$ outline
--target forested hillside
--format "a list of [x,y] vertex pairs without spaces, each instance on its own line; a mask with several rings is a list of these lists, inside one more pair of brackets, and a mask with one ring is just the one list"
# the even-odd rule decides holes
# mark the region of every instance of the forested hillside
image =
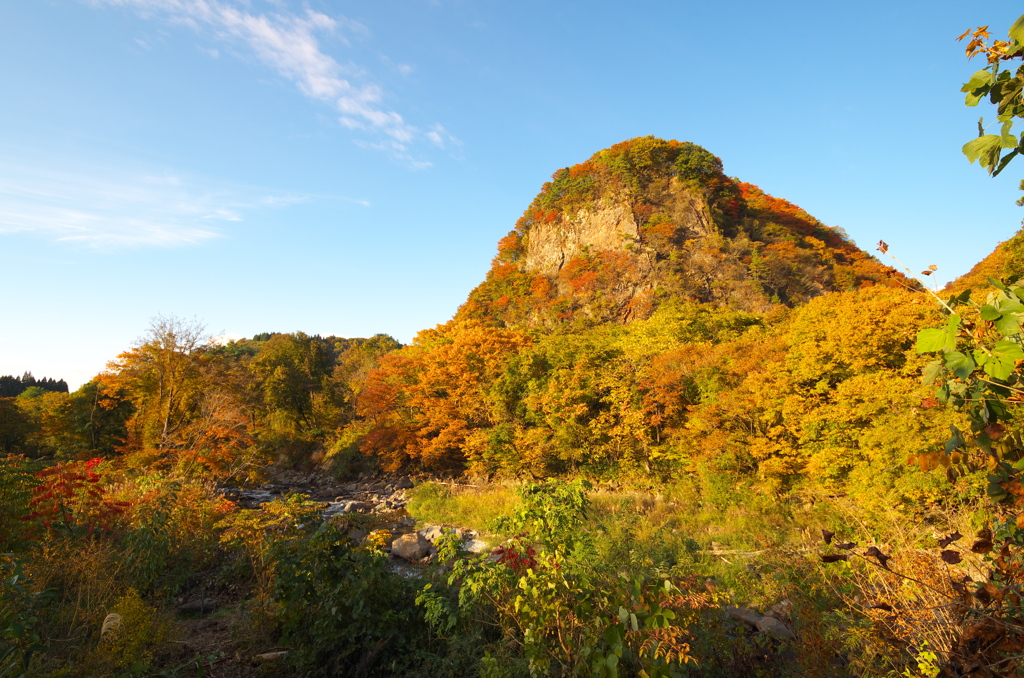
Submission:
[[84,459],[96,456],[124,458],[129,465],[154,466],[242,481],[282,455],[288,464],[319,461],[339,430],[355,419],[356,396],[371,369],[381,356],[401,345],[386,334],[366,339],[324,338],[302,334],[266,333],[226,345],[211,344],[199,324],[174,318],[156,318],[144,339],[109,363],[108,369],[73,393],[29,389],[7,402],[16,406],[3,441],[3,452],[61,459]]
[[500,246],[489,274],[451,322],[420,334],[412,344],[383,358],[357,401],[358,427],[366,431],[359,446],[390,470],[420,468],[535,477],[581,472],[602,477],[653,473],[664,478],[708,464],[776,489],[804,482],[834,488],[914,485],[918,494],[931,482],[914,473],[904,482],[902,460],[925,449],[949,422],[913,406],[926,394],[917,377],[921,362],[912,349],[917,330],[940,317],[916,285],[794,205],[724,176],[719,159],[697,145],[645,137],[621,143],[574,167],[557,171]]

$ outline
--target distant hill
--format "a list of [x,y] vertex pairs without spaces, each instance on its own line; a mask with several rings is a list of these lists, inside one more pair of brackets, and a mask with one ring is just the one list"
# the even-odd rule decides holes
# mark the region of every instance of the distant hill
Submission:
[[912,286],[903,276],[856,246],[842,229],[827,226],[788,201],[770,196],[755,186],[725,176],[720,160],[702,147],[688,142],[668,141],[649,136],[628,140],[599,152],[583,163],[556,171],[508,235],[499,242],[499,250],[485,281],[472,291],[456,318],[495,321],[508,326],[554,326],[568,322],[624,322],[649,317],[662,301],[672,298],[720,304],[761,313],[776,305],[793,306],[832,290],[848,290],[876,284]]
[[10,375],[0,376],[0,397],[17,397],[30,388],[37,388],[43,391],[68,393],[68,384],[63,379],[57,380],[49,378],[36,379],[29,371],[20,377]]

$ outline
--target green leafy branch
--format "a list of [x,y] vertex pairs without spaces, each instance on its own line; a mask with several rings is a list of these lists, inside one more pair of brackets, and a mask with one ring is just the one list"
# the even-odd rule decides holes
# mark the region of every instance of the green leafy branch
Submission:
[[1024,401],[1024,376],[1019,368],[1024,359],[1024,336],[1021,331],[1024,317],[1024,287],[1014,279],[1005,284],[989,277],[990,284],[994,289],[982,304],[973,301],[970,289],[952,297],[943,303],[946,320],[943,326],[924,329],[917,334],[916,349],[921,354],[933,353],[940,356],[923,367],[923,383],[937,385],[934,399],[927,399],[922,405],[945,404],[966,415],[970,423],[970,432],[951,425],[951,436],[944,445],[945,464],[953,476],[970,470],[969,455],[972,450],[984,452],[990,472],[988,494],[996,500],[1008,498],[1006,484],[1024,468],[1024,460],[1020,460],[1022,448],[1019,432],[1011,432],[1006,424],[1010,420],[1014,403]]
[[971,163],[977,162],[992,176],[998,175],[1014,157],[1024,151],[1024,133],[1017,137],[1013,131],[1015,119],[1024,117],[1024,100],[1021,95],[1024,90],[1024,64],[1017,68],[1016,72],[1001,69],[1001,64],[1005,61],[1024,58],[1024,15],[1008,30],[1010,41],[995,41],[991,46],[985,43],[984,38],[988,37],[987,27],[967,32],[958,39],[973,36],[966,51],[969,58],[979,53],[987,54],[989,63],[987,67],[974,73],[961,90],[966,94],[965,104],[970,107],[977,106],[983,98],[988,98],[991,103],[996,105],[997,114],[996,121],[1000,126],[998,134],[987,133],[983,116],[978,123],[978,137],[964,144],[962,151]]

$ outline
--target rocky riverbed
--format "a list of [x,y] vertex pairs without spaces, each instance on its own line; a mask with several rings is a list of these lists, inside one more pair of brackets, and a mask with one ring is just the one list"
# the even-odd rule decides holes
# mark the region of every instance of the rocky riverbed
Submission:
[[252,509],[291,493],[299,493],[325,504],[325,516],[354,512],[364,513],[402,510],[409,503],[405,491],[413,487],[412,481],[407,477],[385,480],[367,480],[344,483],[337,483],[329,477],[291,472],[276,474],[273,481],[254,488],[228,488],[223,490],[225,497],[237,503],[241,508]]
[[[467,552],[484,553],[492,546],[475,531],[459,527],[436,525],[421,525],[417,530],[417,521],[405,511],[409,498],[405,492],[413,488],[414,482],[407,476],[384,479],[365,479],[340,484],[331,477],[288,471],[275,473],[272,481],[255,488],[226,488],[222,490],[225,497],[234,502],[242,509],[257,510],[264,504],[297,492],[322,503],[322,514],[325,520],[335,516],[353,513],[373,515],[382,520],[377,528],[391,531],[391,543],[385,548],[391,555],[397,569],[412,575],[416,570],[407,568],[409,564],[426,565],[436,557],[435,541],[446,533],[456,533],[463,541],[463,547]],[[356,530],[355,535],[363,539],[366,535]]]

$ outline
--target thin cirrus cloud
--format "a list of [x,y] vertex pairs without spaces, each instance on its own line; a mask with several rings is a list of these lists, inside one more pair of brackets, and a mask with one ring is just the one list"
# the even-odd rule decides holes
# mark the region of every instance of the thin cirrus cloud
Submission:
[[250,189],[225,188],[213,190],[199,188],[193,183],[171,175],[148,176],[93,167],[61,172],[21,165],[0,167],[0,234],[28,234],[60,242],[73,243],[100,249],[117,249],[142,246],[170,247],[197,244],[224,236],[224,228],[232,222],[240,222],[246,212],[284,206],[305,200],[303,196],[265,195]]
[[[291,81],[309,98],[331,104],[339,115],[338,120],[346,128],[384,134],[387,142],[364,144],[387,152],[415,167],[428,166],[425,161],[413,162],[409,152],[410,144],[422,138],[438,146],[435,128],[424,133],[383,103],[384,93],[379,85],[372,83],[355,84],[344,75],[353,73],[353,68],[345,68],[322,50],[316,35],[321,34],[340,35],[341,42],[348,44],[346,35],[365,35],[369,32],[363,24],[341,17],[333,17],[307,8],[303,14],[291,13],[278,2],[279,11],[265,14],[253,12],[246,2],[244,7],[220,0],[91,0],[92,4],[131,8],[145,18],[162,18],[172,23],[188,26],[199,33],[210,33],[218,40],[247,46],[260,61]],[[404,75],[412,71],[411,66],[400,64],[398,68]]]

